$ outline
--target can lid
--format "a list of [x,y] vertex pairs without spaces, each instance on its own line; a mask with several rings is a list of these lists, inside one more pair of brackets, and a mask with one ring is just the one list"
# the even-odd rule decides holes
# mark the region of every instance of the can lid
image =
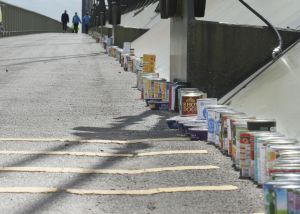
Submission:
[[280,137],[278,138],[262,140],[264,144],[294,144],[298,143],[298,140],[295,139],[281,138]]
[[[300,184],[298,186],[297,182],[298,183],[296,180],[295,182],[291,181],[292,184],[288,185],[282,184],[275,185],[275,190],[276,188],[283,189],[295,189],[300,188]],[[300,182],[300,180],[298,181]],[[294,183],[296,182],[296,184]]]
[[194,131],[200,131],[207,132],[208,130],[208,128],[206,127],[199,127],[197,128],[189,128],[189,130]]
[[300,179],[300,173],[273,173],[272,176],[277,177],[284,177],[291,178],[295,178],[299,177]]
[[181,96],[184,97],[197,97],[203,95],[203,93],[201,92],[189,92],[185,93]]
[[251,119],[253,120],[249,120],[248,123],[276,123],[276,120],[272,119]]

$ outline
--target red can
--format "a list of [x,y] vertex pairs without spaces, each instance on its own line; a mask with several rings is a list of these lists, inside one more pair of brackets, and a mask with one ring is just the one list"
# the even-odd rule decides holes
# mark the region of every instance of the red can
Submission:
[[183,96],[182,97],[182,104],[181,115],[186,116],[192,116],[197,115],[197,100],[201,98],[202,96],[202,94],[198,93],[189,93],[191,94],[186,94]]

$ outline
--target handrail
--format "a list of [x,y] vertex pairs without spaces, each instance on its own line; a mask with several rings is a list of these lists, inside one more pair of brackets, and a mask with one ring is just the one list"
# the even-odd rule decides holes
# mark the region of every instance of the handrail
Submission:
[[[0,0],[1,9],[2,13],[2,26],[0,30],[0,34],[3,36],[7,36],[15,34],[19,34],[21,33],[25,34],[29,32],[35,33],[36,32],[62,32],[62,24],[58,21],[54,19],[38,13],[13,5],[7,3]],[[3,34],[3,28],[5,32]]]
[[282,38],[278,30],[264,17],[260,14],[253,8],[248,4],[242,0],[239,0],[243,5],[253,13],[259,18],[266,24],[268,25],[277,38],[278,40],[278,46],[273,49],[272,56],[274,58],[276,58],[280,56],[282,52],[282,47],[283,43]]

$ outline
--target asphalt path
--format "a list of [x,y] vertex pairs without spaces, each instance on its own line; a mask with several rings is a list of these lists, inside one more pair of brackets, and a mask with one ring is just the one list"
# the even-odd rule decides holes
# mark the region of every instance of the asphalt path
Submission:
[[[256,187],[251,181],[239,179],[239,173],[233,170],[231,160],[223,155],[214,147],[202,142],[192,142],[178,137],[176,131],[169,130],[164,120],[174,114],[167,112],[150,111],[140,99],[140,93],[136,88],[136,79],[135,74],[123,71],[116,60],[104,54],[103,49],[92,38],[85,35],[63,34],[41,34],[0,39],[0,151],[22,151],[59,152],[63,151],[123,154],[133,154],[133,157],[96,157],[65,155],[21,154],[0,154],[0,192],[7,188],[21,189],[25,187],[56,188],[56,193],[14,193],[10,190],[5,193],[0,193],[0,213],[10,214],[29,213],[84,213],[88,214],[111,213],[135,213],[139,214],[158,213],[256,213],[263,210],[262,190]],[[119,191],[124,190],[147,190],[156,188],[224,186],[225,185],[235,186],[237,190],[225,191],[198,191],[163,193],[151,195],[119,195],[89,194],[81,195],[69,193],[64,190],[73,189],[94,191],[99,190]],[[96,174],[33,172],[26,171],[32,167],[47,169],[56,168],[120,170],[119,174]],[[208,166],[218,166],[218,169],[202,170],[168,171],[133,174],[122,173],[121,170],[149,169],[184,166]],[[179,151],[207,150],[207,154],[179,154],[167,155],[157,154],[152,156],[140,157],[136,154],[148,152]],[[4,172],[1,168],[18,167],[25,171],[20,172]],[[105,142],[101,140],[124,140],[125,143]],[[98,142],[81,142],[88,139],[99,140]],[[136,143],[126,143],[126,140],[136,140]]]

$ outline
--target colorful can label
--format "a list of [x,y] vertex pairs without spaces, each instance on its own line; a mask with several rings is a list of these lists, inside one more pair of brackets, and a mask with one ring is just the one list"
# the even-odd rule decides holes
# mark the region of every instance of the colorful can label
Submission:
[[209,99],[199,99],[197,100],[197,104],[198,112],[197,110],[198,116],[197,114],[198,118],[198,119],[202,120],[206,120],[207,118],[207,109],[205,107],[209,105],[217,105],[217,98],[211,98]]
[[197,99],[201,98],[199,97],[201,96],[193,96],[185,95],[187,96],[182,96],[182,115],[188,115],[186,116],[191,115],[189,116],[193,115],[197,115]]

